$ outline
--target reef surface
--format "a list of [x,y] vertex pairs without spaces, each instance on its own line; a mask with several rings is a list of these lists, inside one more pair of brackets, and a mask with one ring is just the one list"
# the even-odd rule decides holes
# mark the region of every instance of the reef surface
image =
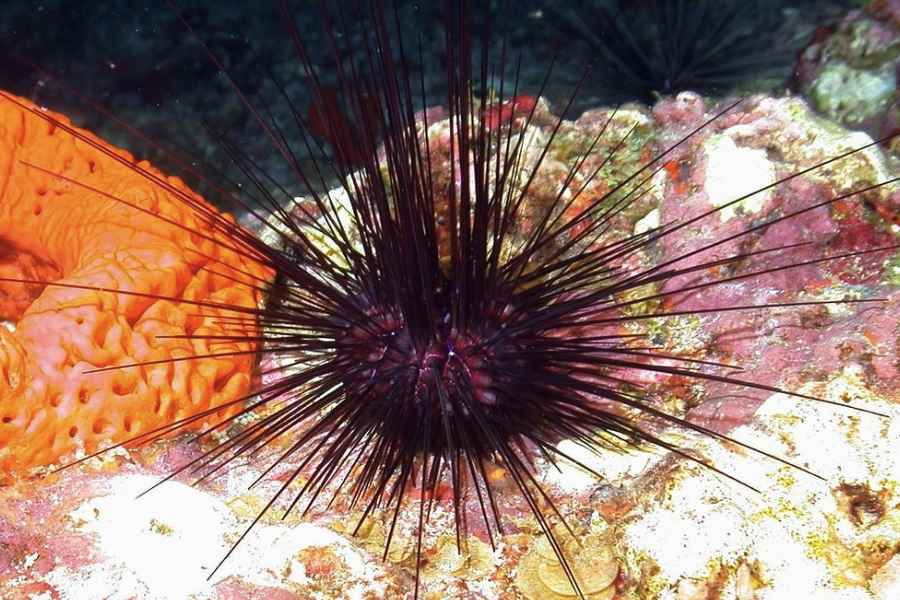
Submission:
[[[669,350],[688,357],[740,366],[746,379],[835,402],[838,406],[773,393],[648,374],[641,392],[668,408],[756,449],[779,456],[816,474],[819,478],[744,447],[681,431],[667,431],[666,439],[701,452],[732,479],[667,452],[652,450],[578,457],[604,477],[600,480],[572,464],[558,470],[538,459],[537,474],[580,541],[560,532],[588,598],[777,600],[792,598],[887,600],[900,594],[900,460],[900,369],[898,363],[900,257],[891,250],[802,266],[670,298],[670,310],[822,300],[876,300],[882,302],[799,306],[634,321],[635,332],[654,335]],[[302,519],[295,511],[282,521],[283,502],[262,519],[217,572],[206,579],[291,470],[290,459],[259,485],[248,489],[269,462],[239,460],[225,473],[192,486],[185,473],[142,494],[205,447],[184,437],[109,454],[53,474],[43,469],[15,475],[0,490],[0,586],[5,598],[316,599],[401,597],[412,588],[418,510],[405,510],[386,561],[381,561],[388,516],[353,534],[356,515],[341,498],[329,507],[317,505]],[[613,228],[626,234],[699,214],[871,140],[812,114],[800,99],[755,96],[690,138],[653,177],[645,194],[615,221]],[[555,600],[574,597],[563,573],[511,482],[503,494],[504,473],[496,472],[503,513],[508,525],[495,551],[475,532],[464,540],[465,554],[456,554],[451,497],[438,494],[424,540],[423,598]],[[632,257],[636,265],[649,265],[745,229],[762,220],[888,179],[899,172],[896,160],[873,147],[752,196]],[[732,267],[744,271],[896,243],[897,227],[882,216],[900,210],[900,189],[892,184],[791,218],[716,249],[723,256],[804,241],[807,246]],[[541,173],[549,188],[606,124],[613,131],[635,130],[635,137],[590,185],[609,188],[626,172],[697,127],[718,109],[692,93],[645,108],[590,111],[564,126]],[[550,120],[543,103],[532,126],[520,133],[538,148]],[[597,148],[591,160],[602,161],[609,149]]]

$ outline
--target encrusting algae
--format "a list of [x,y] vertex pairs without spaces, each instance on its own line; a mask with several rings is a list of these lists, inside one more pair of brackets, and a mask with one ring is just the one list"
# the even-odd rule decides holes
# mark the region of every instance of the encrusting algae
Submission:
[[[269,274],[245,254],[230,250],[225,226],[234,220],[215,213],[217,227],[210,225],[215,210],[173,177],[166,177],[145,162],[137,163],[129,153],[112,147],[86,131],[75,129],[66,117],[39,108],[28,101],[4,93],[0,95],[0,319],[8,326],[0,328],[0,472],[50,464],[79,448],[90,453],[221,405],[225,408],[194,425],[215,423],[240,411],[240,400],[249,392],[258,332],[254,323],[208,303],[255,309],[260,301],[260,284]],[[41,285],[46,279],[61,285]],[[99,292],[98,287],[119,292]]]

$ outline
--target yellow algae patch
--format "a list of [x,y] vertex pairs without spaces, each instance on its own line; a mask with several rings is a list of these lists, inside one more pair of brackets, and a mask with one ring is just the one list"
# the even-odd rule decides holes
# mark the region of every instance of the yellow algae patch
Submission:
[[[563,600],[578,598],[578,594],[571,584],[563,567],[550,544],[546,538],[537,538],[533,551],[522,559],[515,581],[516,588],[529,600]],[[584,598],[588,600],[611,600],[615,593],[614,583],[619,571],[619,564],[611,548],[600,538],[594,537],[582,540],[582,545],[573,552],[567,552],[568,562],[573,571]]]

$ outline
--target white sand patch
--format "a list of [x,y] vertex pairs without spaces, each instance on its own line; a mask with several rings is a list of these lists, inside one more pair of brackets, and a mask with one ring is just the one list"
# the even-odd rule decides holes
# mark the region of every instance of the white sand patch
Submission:
[[124,475],[111,480],[111,492],[87,500],[70,515],[76,529],[97,536],[96,551],[105,556],[106,560],[77,572],[69,568],[58,568],[51,575],[61,589],[70,590],[80,598],[104,597],[113,600],[137,597],[148,600],[216,598],[214,586],[234,574],[252,585],[289,589],[303,586],[308,580],[303,564],[297,560],[298,551],[312,547],[328,548],[343,561],[352,576],[344,593],[348,600],[364,597],[363,583],[377,579],[380,570],[369,555],[357,550],[338,533],[310,524],[257,524],[213,576],[209,576],[248,526],[237,519],[228,505],[211,494],[178,482],[167,481],[145,494],[160,479],[147,475]]

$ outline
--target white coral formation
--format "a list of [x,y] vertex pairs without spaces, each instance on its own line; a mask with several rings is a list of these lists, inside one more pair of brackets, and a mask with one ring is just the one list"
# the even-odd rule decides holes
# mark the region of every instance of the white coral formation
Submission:
[[[880,416],[777,394],[768,399],[758,411],[754,422],[733,431],[733,437],[756,448],[782,456],[820,476],[822,480],[754,452],[737,451],[704,439],[697,444],[720,468],[759,490],[758,494],[703,468],[684,464],[663,484],[665,500],[622,526],[626,565],[644,575],[643,586],[652,598],[669,599],[705,598],[714,585],[722,590],[718,598],[737,600],[776,600],[792,598],[814,598],[818,600],[887,600],[891,597],[870,587],[869,576],[878,571],[885,558],[874,550],[896,547],[900,538],[900,512],[895,491],[900,488],[900,461],[896,461],[900,440],[900,406],[875,396],[862,385],[857,369],[851,366],[828,383],[822,398],[840,403],[851,393],[855,407],[884,414]],[[739,571],[748,566],[753,576],[752,595],[741,591]],[[891,589],[887,581],[878,590]]]

